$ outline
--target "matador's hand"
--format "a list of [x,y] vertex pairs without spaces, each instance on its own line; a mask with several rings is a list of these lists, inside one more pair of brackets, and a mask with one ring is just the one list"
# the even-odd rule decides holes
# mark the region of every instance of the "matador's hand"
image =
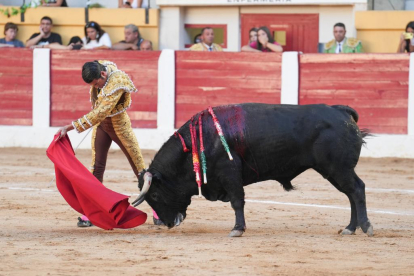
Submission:
[[67,132],[73,129],[73,126],[71,125],[66,125],[66,126],[59,128],[59,129],[56,133],[56,135],[60,135],[56,138],[56,141],[65,136],[66,134],[67,136]]

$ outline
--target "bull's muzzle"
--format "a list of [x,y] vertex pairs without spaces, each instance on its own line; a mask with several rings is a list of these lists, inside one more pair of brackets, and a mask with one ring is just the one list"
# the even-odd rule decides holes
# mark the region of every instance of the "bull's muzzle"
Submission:
[[138,196],[132,203],[133,206],[136,207],[142,203],[144,201],[145,195],[148,191],[150,187],[152,179],[152,175],[150,172],[146,172],[144,175],[144,184],[140,194]]
[[180,213],[178,213],[174,220],[174,223],[168,223],[166,224],[168,228],[173,228],[175,226],[179,226],[184,219],[184,215]]

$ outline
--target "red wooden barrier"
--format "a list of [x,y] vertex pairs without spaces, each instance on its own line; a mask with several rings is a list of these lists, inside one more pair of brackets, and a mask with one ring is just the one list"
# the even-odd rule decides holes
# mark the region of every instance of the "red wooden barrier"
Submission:
[[196,113],[210,106],[248,102],[271,103],[275,104],[280,103],[281,75],[281,55],[272,53],[237,53],[215,52],[176,52],[176,106],[175,127],[179,128],[183,124]]
[[117,64],[118,68],[129,75],[137,88],[139,93],[132,93],[132,106],[127,110],[134,128],[157,128],[157,103],[158,81],[158,62],[160,51],[148,52],[122,51],[96,50],[94,51],[76,51],[52,50],[51,59],[51,126],[63,126],[91,111],[91,104],[89,101],[89,86],[83,82],[81,75],[81,70],[84,63],[88,61],[99,60],[109,60]]
[[33,60],[33,51],[28,49],[1,48],[0,53],[0,125],[32,125],[32,95]]
[[352,106],[359,114],[360,118],[358,125],[362,128],[367,128],[376,133],[401,134],[407,134],[408,101],[409,55],[385,54],[364,54],[342,55],[302,54],[300,58],[300,89],[299,104],[309,104],[324,103],[330,105],[339,104]]

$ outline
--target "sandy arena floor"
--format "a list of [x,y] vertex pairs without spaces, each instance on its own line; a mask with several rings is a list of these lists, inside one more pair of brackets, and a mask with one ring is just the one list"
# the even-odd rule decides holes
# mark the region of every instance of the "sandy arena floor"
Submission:
[[[181,226],[170,230],[153,225],[151,215],[145,225],[129,230],[104,231],[96,227],[86,229],[76,228],[78,214],[68,206],[53,184],[48,186],[54,174],[53,165],[46,156],[44,149],[5,148],[0,150],[0,211],[1,217],[0,240],[0,275],[237,275],[414,275],[414,159],[361,159],[356,171],[367,185],[368,215],[374,226],[374,237],[369,238],[359,230],[355,236],[340,236],[337,232],[348,224],[350,216],[348,199],[314,171],[307,171],[292,182],[298,190],[287,193],[275,182],[265,182],[246,187],[247,203],[245,209],[248,230],[241,239],[227,237],[234,224],[234,214],[229,203],[213,202],[197,199],[190,205],[186,219]],[[138,194],[137,183],[122,151],[110,151],[104,184],[111,189],[126,194]],[[81,149],[76,156],[89,168],[90,151]],[[155,153],[151,151],[145,151],[147,164]],[[150,214],[150,207],[144,202],[140,209]]]

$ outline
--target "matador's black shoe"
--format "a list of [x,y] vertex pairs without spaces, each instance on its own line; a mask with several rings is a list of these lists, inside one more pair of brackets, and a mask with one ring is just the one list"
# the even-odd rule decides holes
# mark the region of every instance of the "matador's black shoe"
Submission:
[[154,225],[156,225],[160,226],[165,225],[160,219],[156,219],[154,216],[153,219]]
[[80,227],[90,227],[94,225],[88,220],[82,220],[82,218],[80,217],[78,217],[78,221],[77,226]]

